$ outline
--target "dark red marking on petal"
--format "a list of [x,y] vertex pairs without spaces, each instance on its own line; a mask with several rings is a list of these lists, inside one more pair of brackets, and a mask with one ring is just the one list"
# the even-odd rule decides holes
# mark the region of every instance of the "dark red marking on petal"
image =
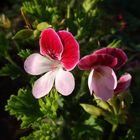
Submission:
[[49,55],[52,59],[58,59],[58,61],[61,57],[61,55],[63,51],[63,46],[61,40],[58,35],[55,31],[55,30],[51,28],[47,28],[49,29],[44,29],[46,30],[42,31],[40,38],[40,43],[39,41],[40,45],[40,53],[45,56],[45,55]]

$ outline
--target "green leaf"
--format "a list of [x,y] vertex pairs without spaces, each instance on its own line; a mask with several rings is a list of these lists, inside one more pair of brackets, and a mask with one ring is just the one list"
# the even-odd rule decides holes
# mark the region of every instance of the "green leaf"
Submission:
[[86,112],[96,117],[100,116],[104,114],[104,111],[100,108],[97,107],[93,105],[87,104],[80,104]]
[[37,30],[41,31],[49,27],[51,27],[51,25],[50,25],[46,22],[42,22],[37,25]]
[[10,76],[11,79],[15,79],[19,77],[20,76],[20,72],[19,69],[18,69],[14,66],[11,64],[7,64],[1,68],[0,71],[0,76]]
[[101,108],[105,110],[110,111],[112,110],[112,108],[109,104],[108,102],[103,101],[99,99],[94,100],[96,101],[97,105]]
[[21,58],[25,59],[33,52],[29,49],[24,49],[26,50],[21,50],[18,54]]
[[58,108],[58,96],[59,98],[57,91],[56,90],[52,90],[50,94],[49,95],[44,97],[45,98],[39,99],[40,110],[43,114],[52,119],[56,118],[57,114],[57,112],[56,112]]
[[94,129],[98,130],[102,132],[103,132],[103,131],[102,127],[98,124],[95,117],[91,116],[90,115],[89,120],[88,118],[85,122],[86,125],[94,127]]
[[12,39],[25,40],[30,38],[33,34],[33,30],[29,29],[23,29],[19,31],[15,34],[15,37],[14,35]]
[[36,30],[33,31],[33,36],[36,40],[37,37],[38,39],[40,35],[40,31],[36,29]]
[[42,122],[42,123],[37,124],[37,126],[34,130],[33,133],[32,132],[29,136],[25,136],[20,139],[22,140],[59,140],[63,139],[59,137],[60,129],[60,127],[55,125],[50,124]]
[[84,0],[83,5],[83,7],[87,13],[91,8],[92,8],[96,6],[97,2],[101,0]]
[[[81,116],[79,116],[79,120],[76,122],[75,126],[71,128],[72,130],[71,137],[72,135],[72,140],[100,140],[102,139],[102,135],[103,131],[102,127],[98,120],[93,116],[89,116],[89,117],[85,119],[84,117],[81,121]],[[69,129],[68,130],[69,132]]]
[[27,89],[22,89],[24,88],[20,89],[19,88],[18,95],[11,95],[10,99],[8,101],[6,107],[5,105],[5,110],[8,111],[9,111],[10,115],[14,115],[18,120],[22,120],[21,127],[24,128],[31,126],[32,124],[33,123],[39,119],[42,115],[42,113],[40,111],[39,107],[38,100],[37,100],[33,97],[31,92]]
[[122,40],[114,40],[106,47],[116,48],[120,47],[121,41]]

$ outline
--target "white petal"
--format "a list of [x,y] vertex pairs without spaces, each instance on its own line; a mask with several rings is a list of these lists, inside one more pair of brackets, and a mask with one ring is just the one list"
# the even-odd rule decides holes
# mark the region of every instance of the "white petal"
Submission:
[[50,59],[48,59],[48,58],[41,55],[37,53],[35,53],[33,54],[26,58],[28,59],[25,60],[24,67],[25,71],[30,74],[35,75],[37,75],[42,74],[51,70],[52,66],[52,65],[54,62]]
[[53,86],[54,80],[56,75],[56,71],[51,71],[47,73],[37,80],[34,84],[32,91],[34,97],[36,98],[40,98],[44,96],[49,93]]
[[58,92],[65,96],[70,95],[74,89],[75,85],[75,81],[73,76],[70,72],[66,71],[62,70],[64,69],[59,69],[59,70],[56,76],[55,82],[55,86]]
[[88,80],[88,85],[90,92],[91,96],[92,95],[93,89],[92,88],[92,84],[93,74],[94,70],[92,70],[89,75]]

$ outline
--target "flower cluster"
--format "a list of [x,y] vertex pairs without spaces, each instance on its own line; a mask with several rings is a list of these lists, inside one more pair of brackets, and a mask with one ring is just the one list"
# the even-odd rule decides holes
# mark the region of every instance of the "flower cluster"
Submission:
[[117,93],[123,92],[129,86],[131,79],[131,75],[128,73],[120,77],[117,83],[117,77],[114,71],[122,67],[127,61],[127,57],[125,53],[121,49],[115,48],[104,48],[96,51],[91,54],[84,57],[79,61],[80,55],[79,49],[79,45],[71,33],[63,30],[56,32],[53,28],[49,28],[42,31],[40,38],[40,54],[38,53],[31,54],[26,60],[24,64],[25,71],[30,74],[35,75],[39,75],[45,73],[44,75],[35,82],[33,87],[32,92],[35,98],[40,98],[48,94],[52,88],[55,82],[55,87],[57,91],[61,94],[66,96],[71,94],[73,92],[75,85],[75,81],[73,75],[69,71],[73,70],[78,63],[79,69],[84,70],[90,70],[89,78],[88,79],[88,84],[91,95],[94,91],[94,95],[105,101],[113,97]]

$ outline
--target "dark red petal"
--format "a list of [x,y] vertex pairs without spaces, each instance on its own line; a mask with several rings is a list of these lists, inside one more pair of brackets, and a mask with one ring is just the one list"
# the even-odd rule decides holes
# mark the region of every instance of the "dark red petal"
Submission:
[[116,48],[104,48],[99,50],[98,50],[93,53],[96,54],[107,54],[117,58],[118,59],[118,63],[113,67],[117,69],[121,67],[125,64],[127,60],[127,56],[126,55],[123,51],[122,49]]
[[92,55],[88,55],[82,58],[79,63],[78,66],[81,70],[90,70],[95,67],[99,65],[101,65],[108,66],[112,68],[113,67],[117,64],[117,59],[114,57],[110,55],[100,54],[98,55],[94,54],[90,54]]
[[62,54],[62,58],[61,61],[63,65],[66,70],[71,70],[76,66],[79,61],[80,54],[79,53],[79,45],[78,43],[70,32],[64,31],[59,31],[58,34],[61,39],[62,43],[63,43],[64,49]]
[[55,30],[51,28],[47,28],[49,29],[44,29],[46,30],[42,31],[40,38],[40,43],[39,41],[40,45],[40,53],[45,56],[45,55],[49,55],[52,59],[58,59],[58,61],[61,57],[61,55],[63,51],[63,46],[61,40],[58,35],[55,31]]

